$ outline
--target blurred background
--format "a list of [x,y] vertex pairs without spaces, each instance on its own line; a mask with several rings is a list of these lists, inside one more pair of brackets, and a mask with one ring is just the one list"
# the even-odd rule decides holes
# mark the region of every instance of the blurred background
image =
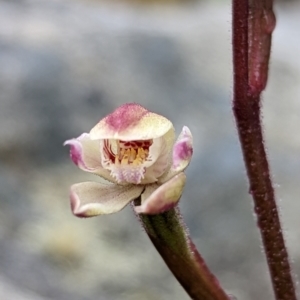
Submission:
[[[0,5],[0,300],[7,300],[170,300],[189,299],[156,252],[128,206],[119,214],[89,219],[78,219],[72,216],[69,206],[68,191],[71,184],[96,178],[77,169],[70,160],[67,148],[61,147],[64,141],[88,131],[104,116],[125,102],[136,102],[171,119],[179,133],[183,125],[189,126],[194,136],[195,146],[193,161],[187,171],[188,181],[180,205],[184,218],[201,253],[228,293],[235,295],[238,300],[273,299],[268,272],[257,228],[231,109],[232,87],[231,42],[231,12],[230,1],[142,0],[138,1],[56,0],[1,0]],[[266,141],[287,241],[295,274],[300,274],[300,203],[299,199],[300,191],[300,59],[299,17],[300,1],[284,1],[276,2],[277,26],[274,36],[268,88],[264,95],[264,121]]]

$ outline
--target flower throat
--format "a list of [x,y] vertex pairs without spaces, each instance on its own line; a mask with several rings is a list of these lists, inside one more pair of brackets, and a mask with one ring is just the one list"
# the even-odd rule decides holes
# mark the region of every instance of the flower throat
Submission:
[[146,161],[150,161],[149,153],[149,149],[153,143],[153,139],[149,140],[125,141],[119,140],[115,140],[116,146],[114,152],[111,141],[107,140],[104,141],[104,154],[113,164],[118,165],[139,165]]

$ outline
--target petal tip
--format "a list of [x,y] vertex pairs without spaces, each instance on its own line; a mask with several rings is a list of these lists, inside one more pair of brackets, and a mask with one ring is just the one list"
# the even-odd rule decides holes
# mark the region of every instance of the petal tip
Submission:
[[73,214],[74,215],[78,217],[83,218],[87,217],[80,209],[80,200],[73,188],[73,185],[70,190],[70,202],[71,210]]
[[94,209],[95,204],[91,202],[89,203],[84,204],[80,199],[80,198],[85,196],[85,189],[81,190],[81,186],[86,183],[79,183],[72,186],[71,185],[70,194],[70,202],[71,210],[74,216],[81,218],[87,218],[96,216],[101,214]]
[[77,139],[71,139],[66,141],[65,141],[63,145],[65,146],[69,145],[70,147],[70,157],[74,164],[78,166],[82,160],[82,147],[80,143]]
[[[142,195],[142,205],[135,207],[135,212],[138,214],[145,214],[154,215],[163,213],[175,207],[178,203],[182,194],[185,185],[186,179],[185,173],[181,172],[168,181],[163,184],[156,189],[152,192],[150,186],[147,192],[147,186],[145,191]],[[148,194],[150,190],[151,194]]]
[[189,127],[184,125],[182,129],[182,134],[185,136],[190,136],[188,137],[192,138],[192,134],[189,128]]
[[173,168],[175,169],[179,168],[183,170],[187,167],[191,159],[193,152],[193,138],[191,132],[187,126],[184,126],[180,135],[179,136],[178,140],[175,144],[173,150]]

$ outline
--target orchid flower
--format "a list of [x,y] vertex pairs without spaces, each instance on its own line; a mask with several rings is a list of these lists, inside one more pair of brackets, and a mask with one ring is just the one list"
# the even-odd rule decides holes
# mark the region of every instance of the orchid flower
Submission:
[[141,196],[141,205],[134,208],[137,213],[148,214],[158,214],[175,207],[181,196],[187,178],[183,172],[190,162],[193,150],[192,145],[192,136],[188,127],[184,126],[181,133],[175,143],[175,131],[172,123],[167,118],[149,111],[140,105],[132,102],[121,106],[104,118],[88,133],[83,133],[77,138],[67,140],[63,145],[70,145],[70,156],[72,160],[80,169],[101,176],[105,181],[77,183],[71,186],[70,193],[71,208],[74,215],[81,217],[90,217],[98,215],[114,213],[121,210],[132,201]]

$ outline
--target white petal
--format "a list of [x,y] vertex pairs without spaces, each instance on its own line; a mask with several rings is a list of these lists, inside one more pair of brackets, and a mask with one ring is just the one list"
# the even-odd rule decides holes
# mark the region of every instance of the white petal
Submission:
[[126,141],[135,140],[147,140],[157,138],[162,136],[172,128],[173,128],[173,124],[165,117],[149,111],[137,103],[126,103],[119,107],[114,111],[99,122],[90,132],[92,139],[117,139]]
[[188,127],[184,126],[173,148],[173,158],[172,165],[168,172],[160,178],[158,182],[161,183],[168,181],[168,180],[186,169],[190,162],[192,157],[193,151],[193,138],[191,133]]
[[172,149],[174,142],[175,135],[174,134],[174,128],[167,132],[164,136],[158,139],[156,143],[157,144],[153,143],[153,150],[150,146],[150,154],[153,158],[154,162],[151,166],[147,167],[144,178],[141,182],[141,184],[145,184],[157,182],[157,181],[162,175],[168,171],[171,166],[172,162]]
[[162,185],[154,184],[147,186],[145,190],[142,195],[141,206],[137,206],[134,208],[137,213],[142,214],[148,214],[153,215],[162,213],[176,206],[180,198],[186,181],[186,177],[184,173],[180,173],[168,181]]
[[91,140],[89,134],[84,133],[77,138],[67,140],[63,145],[70,145],[70,156],[73,162],[81,169],[87,172],[93,173],[98,175],[111,182],[115,182],[115,180],[110,176],[110,172],[102,167],[101,156],[100,141],[96,140]]
[[121,210],[131,201],[139,197],[142,192],[144,188],[143,186],[136,186],[132,185],[122,186],[114,184],[109,183],[87,182],[75,184],[71,187],[70,195],[71,207],[73,214],[79,217],[90,217],[105,214],[109,214],[117,212]]

